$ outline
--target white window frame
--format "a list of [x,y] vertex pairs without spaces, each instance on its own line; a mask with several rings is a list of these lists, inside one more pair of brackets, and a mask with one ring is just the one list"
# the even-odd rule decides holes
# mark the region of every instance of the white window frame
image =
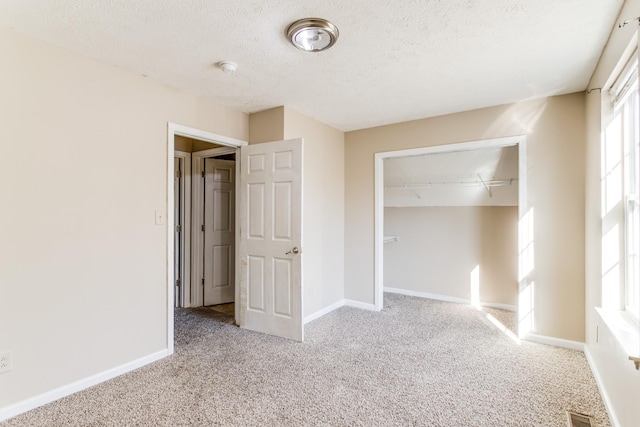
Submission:
[[639,231],[640,222],[638,204],[639,177],[640,159],[639,160],[640,149],[638,142],[640,138],[640,121],[638,61],[638,53],[635,52],[609,91],[614,120],[620,120],[620,139],[622,186],[622,222],[624,237],[622,252],[623,273],[621,295],[621,308],[629,314],[636,323],[640,323],[640,285],[638,251],[640,238]]

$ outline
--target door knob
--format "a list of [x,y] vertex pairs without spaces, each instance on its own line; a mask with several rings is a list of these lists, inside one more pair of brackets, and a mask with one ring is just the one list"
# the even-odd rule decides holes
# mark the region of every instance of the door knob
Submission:
[[299,253],[299,249],[298,247],[293,247],[295,248],[291,248],[293,249],[289,251],[284,255],[294,254],[298,254]]

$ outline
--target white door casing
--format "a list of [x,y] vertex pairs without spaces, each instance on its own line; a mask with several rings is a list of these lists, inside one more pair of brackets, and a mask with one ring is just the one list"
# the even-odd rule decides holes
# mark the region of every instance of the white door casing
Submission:
[[[384,289],[383,285],[384,247],[384,163],[385,159],[462,151],[518,145],[518,216],[520,224],[526,215],[529,208],[527,196],[527,156],[526,135],[513,136],[452,144],[438,145],[393,151],[375,153],[374,158],[374,298],[374,308],[377,312],[383,309]],[[519,247],[523,245],[522,225],[519,225],[518,235]],[[518,286],[519,304],[522,300],[523,284],[521,280]]]
[[245,146],[241,148],[240,177],[240,239],[239,243],[241,326],[248,329],[300,341],[304,338],[302,307],[302,167],[303,140],[298,139]]
[[[191,244],[190,265],[192,278],[191,282],[190,303],[190,307],[199,307],[204,305],[204,249],[205,245],[204,238],[204,233],[201,229],[205,222],[204,214],[205,170],[205,160],[208,159],[230,154],[235,154],[239,157],[235,147],[222,147],[198,152],[191,154],[192,162],[190,172],[193,180],[190,184],[192,199],[191,221],[194,225],[191,229]],[[236,175],[234,179],[236,186],[235,190],[237,195],[239,181],[238,174],[239,170],[238,163],[238,159],[236,159]],[[237,284],[238,272],[236,267],[235,271],[236,281],[236,299],[239,298],[237,294],[239,290]],[[236,226],[235,242],[237,242],[238,238],[238,231]],[[236,248],[235,259],[237,259],[237,250],[238,246],[236,243]],[[237,208],[238,197],[236,197],[236,210]]]
[[204,222],[204,276],[203,297],[205,306],[234,302],[235,298],[235,172],[235,161],[210,158],[205,160]]
[[[180,281],[180,288],[175,288],[175,292],[179,295],[178,307],[190,307],[191,293],[191,180],[191,153],[174,150],[174,159],[179,159],[180,174],[180,179],[176,180],[178,169],[174,169],[174,220],[172,226],[180,225],[178,233],[177,228],[173,230],[176,241],[174,243],[174,258],[179,258],[179,274],[174,274]],[[178,272],[178,267],[174,262],[174,269]]]
[[183,214],[182,209],[182,196],[181,192],[182,188],[181,182],[182,176],[182,159],[175,156],[174,161],[175,174],[174,181],[174,278],[175,288],[174,301],[175,307],[179,307],[181,303],[181,285],[183,274],[182,268],[183,258],[181,240],[181,227]]
[[[165,232],[167,241],[166,250],[167,267],[166,272],[166,287],[167,291],[166,306],[166,351],[166,355],[173,354],[175,333],[174,322],[175,318],[174,295],[175,290],[174,275],[174,221],[174,193],[173,189],[175,168],[173,156],[168,155],[166,164],[167,212],[168,213]],[[175,135],[183,136],[234,148],[244,146],[247,142],[170,122],[167,122],[167,153],[175,153]],[[191,258],[187,246],[184,251],[185,259]],[[190,185],[195,183],[186,179],[186,184]],[[185,196],[189,195],[191,191],[187,190]],[[188,212],[185,217],[190,217]],[[186,299],[187,304],[190,299]],[[188,221],[185,225],[189,225]]]

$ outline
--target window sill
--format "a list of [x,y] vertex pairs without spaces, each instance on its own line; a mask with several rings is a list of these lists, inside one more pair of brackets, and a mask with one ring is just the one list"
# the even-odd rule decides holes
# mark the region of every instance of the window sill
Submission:
[[624,311],[601,309],[603,308],[595,308],[603,322],[608,328],[628,356],[629,360],[633,361],[637,370],[640,370],[640,328],[630,314]]

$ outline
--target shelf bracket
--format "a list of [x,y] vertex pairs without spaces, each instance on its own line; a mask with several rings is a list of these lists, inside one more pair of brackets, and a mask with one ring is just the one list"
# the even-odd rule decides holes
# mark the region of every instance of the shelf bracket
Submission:
[[492,193],[491,189],[487,184],[480,174],[477,174],[481,182],[484,187],[488,192],[490,198],[492,197]]

